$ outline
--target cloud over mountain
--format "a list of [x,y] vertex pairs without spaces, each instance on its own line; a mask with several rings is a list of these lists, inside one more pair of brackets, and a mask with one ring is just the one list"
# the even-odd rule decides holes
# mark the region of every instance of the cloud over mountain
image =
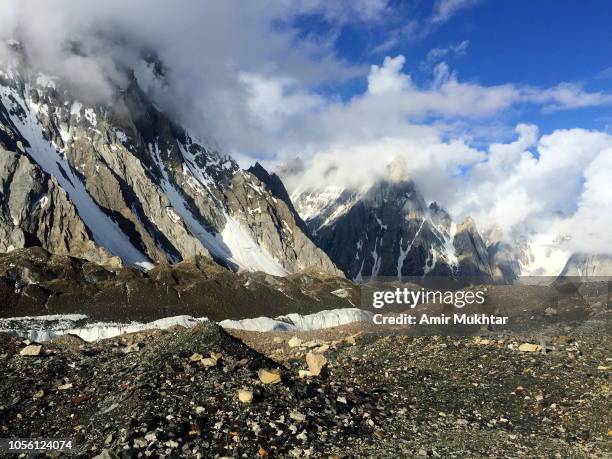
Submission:
[[[392,158],[403,157],[426,199],[439,201],[461,217],[470,214],[483,224],[498,223],[510,231],[542,230],[570,235],[577,248],[612,247],[603,234],[609,222],[610,202],[600,185],[609,177],[610,136],[587,129],[545,130],[542,136],[536,127],[522,123],[521,110],[554,113],[581,108],[612,105],[612,95],[602,90],[587,90],[581,82],[560,80],[548,85],[508,81],[490,83],[464,77],[449,64],[449,59],[471,53],[472,41],[461,39],[430,49],[421,62],[414,56],[391,51],[392,45],[377,48],[387,56],[364,56],[350,60],[335,47],[346,25],[364,29],[393,19],[395,4],[384,0],[328,2],[322,0],[169,2],[160,0],[87,2],[68,0],[54,2],[6,0],[0,6],[0,39],[19,39],[32,61],[48,73],[63,75],[89,97],[104,101],[111,86],[125,84],[122,65],[133,63],[140,54],[152,49],[167,66],[169,87],[152,89],[159,105],[179,116],[189,128],[247,164],[256,158],[271,166],[300,157],[304,167],[286,178],[291,189],[319,186],[322,182],[351,188],[366,185],[381,177]],[[420,21],[405,21],[422,36],[480,2],[441,0]],[[325,27],[300,27],[300,21],[307,21],[315,15]],[[594,223],[586,229],[576,221],[588,217]],[[518,119],[507,120],[506,113],[518,113]],[[341,91],[347,82],[357,89]],[[0,46],[0,60],[7,52]]]

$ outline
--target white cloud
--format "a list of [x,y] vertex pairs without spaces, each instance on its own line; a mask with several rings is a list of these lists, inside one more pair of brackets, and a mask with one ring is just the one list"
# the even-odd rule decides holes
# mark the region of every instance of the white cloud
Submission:
[[324,101],[322,97],[301,90],[294,80],[287,78],[268,78],[253,74],[244,73],[239,76],[239,81],[246,86],[248,94],[247,105],[253,122],[268,132],[273,132],[282,127],[284,120],[288,117],[306,111],[314,110],[323,105]]
[[[386,3],[381,1],[368,3],[368,7],[350,1],[328,2],[321,0],[262,0],[255,2],[238,0],[169,2],[160,0],[85,2],[78,0],[62,0],[58,2],[7,0],[0,2],[0,42],[16,36],[23,42],[32,61],[46,72],[63,76],[78,87],[87,84],[80,93],[103,98],[109,94],[111,84],[124,84],[119,66],[135,62],[142,48],[153,48],[170,69],[171,89],[158,102],[178,115],[202,136],[216,138],[219,144],[233,152],[262,151],[268,148],[267,132],[262,132],[259,118],[252,113],[253,105],[247,102],[253,95],[253,80],[248,81],[240,76],[251,75],[264,81],[276,81],[283,86],[283,97],[291,97],[321,83],[367,75],[367,67],[351,64],[336,57],[333,50],[333,42],[323,35],[301,36],[291,23],[301,14],[312,13],[324,15],[328,20],[343,23],[354,20],[369,21],[383,13]],[[69,51],[69,43],[77,43],[84,53],[77,55]],[[293,88],[287,90],[287,81]],[[307,103],[305,109],[313,108]]]
[[456,44],[443,48],[438,47],[430,49],[425,59],[420,65],[421,69],[426,70],[430,69],[438,63],[449,57],[460,57],[465,55],[470,44],[469,40],[464,40]]
[[405,62],[404,56],[400,55],[394,58],[386,57],[382,66],[372,65],[370,73],[368,77],[368,92],[373,95],[379,95],[387,93],[397,93],[409,88],[410,84],[410,77],[401,72]]
[[449,19],[460,11],[471,7],[477,4],[480,0],[437,0],[437,1],[434,7],[434,12],[430,22],[435,23],[440,23],[448,21]]
[[549,234],[551,240],[563,236],[566,240],[563,246],[571,252],[575,251],[608,253],[612,251],[612,247],[609,228],[612,223],[612,196],[605,184],[612,176],[612,136],[599,132],[580,129],[560,130],[538,138],[535,126],[518,125],[518,140],[509,144],[494,144],[490,146],[485,161],[472,168],[468,176],[456,183],[455,200],[450,209],[455,215],[472,215],[483,228],[495,225],[500,226],[506,235],[520,233],[527,235],[532,233]]
[[612,95],[600,92],[590,93],[585,91],[578,85],[566,83],[562,83],[554,87],[545,89],[527,89],[525,92],[525,98],[534,102],[544,105],[545,110],[551,111],[563,109],[582,108],[592,106],[612,104]]

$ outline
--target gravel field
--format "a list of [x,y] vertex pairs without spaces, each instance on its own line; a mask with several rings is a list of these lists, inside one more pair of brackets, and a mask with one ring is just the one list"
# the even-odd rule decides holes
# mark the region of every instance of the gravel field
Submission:
[[611,457],[612,403],[610,377],[612,340],[608,337],[575,339],[563,336],[547,340],[544,354],[535,338],[504,338],[380,337],[364,332],[358,323],[315,332],[287,333],[226,332],[210,322],[188,329],[177,327],[169,330],[142,332],[88,344],[68,335],[38,346],[8,335],[0,336],[0,428],[2,437],[69,437],[75,439],[76,449],[69,454],[84,457],[333,457]]

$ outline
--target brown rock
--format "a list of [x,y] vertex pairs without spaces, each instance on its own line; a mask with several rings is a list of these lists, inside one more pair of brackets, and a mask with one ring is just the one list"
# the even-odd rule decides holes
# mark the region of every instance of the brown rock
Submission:
[[238,390],[238,393],[237,393],[239,401],[243,403],[251,403],[253,399],[253,393],[252,391],[241,389],[243,390]]
[[38,356],[41,354],[42,350],[42,346],[40,345],[30,344],[22,349],[20,352],[21,357],[22,356]]
[[314,376],[319,376],[322,370],[327,363],[327,359],[323,355],[310,352],[306,354],[306,360],[310,373]]
[[540,345],[531,343],[522,343],[518,348],[519,351],[524,352],[539,352],[543,349]]
[[275,384],[281,381],[280,370],[270,370],[261,368],[258,372],[258,376],[260,380],[263,384]]

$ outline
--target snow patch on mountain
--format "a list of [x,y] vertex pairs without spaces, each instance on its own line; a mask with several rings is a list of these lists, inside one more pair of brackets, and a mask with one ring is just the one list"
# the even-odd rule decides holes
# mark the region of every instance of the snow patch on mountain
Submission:
[[[252,238],[240,225],[241,224],[226,212],[224,212],[226,223],[221,233],[214,233],[205,228],[199,219],[195,217],[193,213],[185,199],[171,182],[159,152],[159,146],[156,144],[149,147],[162,174],[161,186],[173,207],[172,211],[178,214],[183,220],[193,235],[198,238],[207,249],[217,258],[246,270],[253,271],[263,271],[271,275],[285,276],[287,272],[280,263],[276,260],[259,245]],[[203,172],[193,166],[195,160],[185,149],[181,148],[182,153],[190,159],[187,161],[191,182],[201,194],[208,190],[210,196],[215,197],[210,190],[209,178],[205,176]]]
[[35,114],[41,110],[41,106],[33,102],[30,97],[30,87],[25,88],[25,99],[17,92],[5,86],[0,86],[0,98],[3,104],[9,108],[9,115],[13,123],[30,145],[26,150],[36,163],[47,173],[55,177],[66,192],[77,209],[81,218],[91,232],[96,243],[106,248],[113,254],[118,256],[127,264],[135,265],[148,269],[152,268],[153,264],[139,249],[135,247],[127,236],[115,222],[96,204],[87,191],[80,177],[76,175],[67,160],[59,154],[55,146],[42,136],[42,127]]
[[300,216],[311,228],[312,232],[316,234],[317,230],[323,227],[331,225],[335,221],[342,216],[347,213],[358,200],[358,193],[350,191],[342,187],[332,186],[328,186],[321,190],[314,191],[298,190],[291,194],[291,200],[294,204]]

